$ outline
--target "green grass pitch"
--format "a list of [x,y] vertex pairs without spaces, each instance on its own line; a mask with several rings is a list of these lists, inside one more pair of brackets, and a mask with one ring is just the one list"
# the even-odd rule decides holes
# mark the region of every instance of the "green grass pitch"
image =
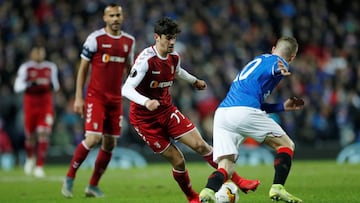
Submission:
[[[84,202],[109,203],[182,203],[186,202],[186,198],[180,190],[172,177],[170,164],[165,163],[152,163],[148,166],[143,168],[121,169],[108,169],[100,182],[100,186],[107,197],[101,199],[85,198],[84,193],[84,189],[88,181],[91,174],[91,169],[79,169],[74,187],[74,198],[70,199],[64,198],[60,192],[63,177],[67,171],[67,166],[46,166],[47,178],[43,179],[36,179],[32,177],[28,177],[23,174],[23,170],[19,167],[12,171],[4,172],[0,171],[0,203],[7,203],[80,203]],[[304,203],[347,203],[360,202],[360,165],[345,164],[341,165],[335,163],[335,161],[295,161],[293,163],[292,170],[288,178],[286,186],[287,190],[303,199]],[[268,192],[273,176],[273,167],[270,165],[261,165],[259,166],[238,166],[237,170],[241,175],[252,179],[257,178],[261,180],[261,184],[257,191],[246,195],[241,193],[239,203],[253,203],[272,202],[268,197]],[[206,183],[207,177],[214,170],[203,162],[192,162],[187,163],[194,188],[199,192]]]

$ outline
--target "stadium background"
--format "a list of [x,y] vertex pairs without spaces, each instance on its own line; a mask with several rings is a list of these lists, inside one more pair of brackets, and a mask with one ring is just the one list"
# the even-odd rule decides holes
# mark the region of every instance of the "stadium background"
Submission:
[[[125,13],[124,30],[136,37],[136,53],[153,43],[153,23],[160,17],[166,15],[178,21],[182,29],[176,47],[182,56],[182,66],[190,72],[207,81],[209,89],[204,92],[193,91],[190,86],[180,81],[176,82],[172,89],[174,101],[179,107],[198,127],[207,141],[211,143],[212,116],[218,102],[224,97],[228,87],[238,70],[255,55],[268,52],[277,38],[282,35],[294,35],[300,44],[299,56],[291,66],[293,75],[282,82],[280,87],[271,96],[272,101],[279,101],[293,95],[304,98],[306,102],[305,111],[272,115],[284,128],[297,144],[296,158],[309,159],[335,159],[341,149],[351,144],[360,142],[360,110],[359,15],[360,1],[322,0],[262,0],[200,0],[196,1],[184,0],[149,0],[125,1],[114,1],[122,5]],[[58,65],[61,89],[56,95],[56,120],[49,153],[49,161],[67,162],[76,145],[83,137],[83,127],[81,119],[72,112],[75,82],[81,47],[87,35],[94,30],[103,26],[102,16],[103,6],[111,1],[81,0],[76,1],[64,0],[22,0],[8,1],[0,0],[0,115],[2,135],[7,135],[11,141],[12,153],[18,157],[23,150],[22,95],[16,95],[12,89],[18,66],[27,59],[29,50],[34,43],[45,43],[49,59]],[[151,153],[137,136],[129,125],[125,123],[119,146],[133,149],[145,155]],[[124,100],[124,112],[127,119],[128,102]]]

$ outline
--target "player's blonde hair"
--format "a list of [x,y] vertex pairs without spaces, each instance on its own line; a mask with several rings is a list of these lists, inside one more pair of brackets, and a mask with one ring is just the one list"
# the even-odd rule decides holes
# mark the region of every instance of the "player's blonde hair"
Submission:
[[277,42],[275,47],[279,54],[284,57],[287,61],[292,61],[295,57],[297,53],[298,49],[298,45],[297,40],[293,37],[286,36],[279,38]]

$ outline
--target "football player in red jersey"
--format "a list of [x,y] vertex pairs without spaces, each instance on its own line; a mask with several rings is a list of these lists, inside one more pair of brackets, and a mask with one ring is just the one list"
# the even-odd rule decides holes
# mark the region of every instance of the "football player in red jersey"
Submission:
[[[85,193],[87,197],[103,197],[103,193],[98,186],[99,181],[112,157],[112,151],[116,144],[116,138],[120,137],[122,116],[122,102],[121,87],[123,79],[123,74],[126,73],[133,63],[134,59],[134,54],[135,38],[127,33],[121,30],[122,23],[124,18],[121,6],[114,4],[108,4],[104,10],[103,20],[106,24],[105,27],[91,33],[84,42],[81,54],[81,60],[76,83],[76,89],[74,107],[74,111],[82,116],[85,121],[85,138],[77,147],[70,163],[68,171],[62,187],[62,193],[65,197],[72,198],[73,185],[77,170],[88,155],[89,151],[97,145],[101,140],[101,146],[95,162],[94,170],[88,185],[85,189]],[[91,74],[84,101],[83,92],[87,75],[91,66]]]
[[46,56],[46,48],[40,45],[32,48],[30,52],[30,60],[22,64],[19,69],[15,80],[14,89],[16,93],[24,92],[23,101],[25,137],[25,142],[26,160],[24,166],[24,171],[26,175],[33,175],[40,178],[45,177],[45,173],[43,168],[49,144],[49,137],[51,133],[54,120],[54,114],[53,91],[59,90],[58,71],[55,63],[45,60]]
[[[179,78],[185,80],[199,90],[206,89],[206,82],[195,77],[182,68],[180,64],[180,57],[174,50],[177,35],[180,31],[179,27],[174,21],[166,17],[159,20],[156,24],[154,30],[155,45],[145,48],[138,56],[122,89],[123,95],[131,101],[130,108],[130,122],[137,132],[153,151],[159,154],[169,161],[173,167],[172,172],[174,178],[186,196],[189,202],[199,202],[199,198],[198,193],[193,190],[186,166],[184,157],[181,151],[173,144],[172,140],[176,140],[188,146],[199,154],[212,166],[217,168],[217,164],[213,162],[212,153],[212,147],[204,141],[199,132],[192,122],[184,115],[179,110],[173,103],[170,94],[169,89],[173,84],[175,78]],[[246,180],[235,174],[232,180],[244,191],[255,190],[259,184],[259,180]]]

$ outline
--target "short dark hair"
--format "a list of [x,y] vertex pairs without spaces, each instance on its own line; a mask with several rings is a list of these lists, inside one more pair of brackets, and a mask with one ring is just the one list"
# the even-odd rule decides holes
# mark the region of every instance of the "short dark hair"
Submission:
[[181,32],[180,28],[179,28],[178,24],[168,17],[164,17],[160,19],[159,19],[156,23],[154,27],[154,32],[159,35],[163,35],[161,34],[168,35],[175,35]]

